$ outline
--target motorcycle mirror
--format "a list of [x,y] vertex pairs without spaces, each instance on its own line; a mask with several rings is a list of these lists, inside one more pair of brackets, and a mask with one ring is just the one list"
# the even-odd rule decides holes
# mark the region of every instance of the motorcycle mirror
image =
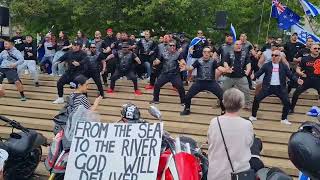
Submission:
[[153,106],[150,106],[148,111],[150,114],[151,115],[156,118],[160,120],[161,122],[162,120],[162,115],[160,111],[157,107]]

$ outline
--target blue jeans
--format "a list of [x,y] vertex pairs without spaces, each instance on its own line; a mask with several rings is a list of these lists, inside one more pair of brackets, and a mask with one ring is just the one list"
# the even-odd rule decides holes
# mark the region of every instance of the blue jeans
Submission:
[[55,75],[63,75],[65,71],[65,68],[64,63],[55,64],[61,56],[62,57],[65,53],[65,51],[57,51],[54,57],[53,56],[52,67],[52,74]]
[[146,70],[147,74],[147,78],[149,78],[151,74],[151,67],[150,62],[144,62],[143,64]]
[[[51,68],[53,59],[53,56],[44,56],[40,62],[40,66],[41,66],[45,67],[48,74],[52,73],[51,72]],[[48,64],[48,66],[44,66],[47,64]]]

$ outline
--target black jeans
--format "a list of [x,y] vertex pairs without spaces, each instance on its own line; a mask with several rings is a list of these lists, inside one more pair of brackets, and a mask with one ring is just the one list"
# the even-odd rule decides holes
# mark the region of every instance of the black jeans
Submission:
[[159,66],[154,66],[153,68],[152,66],[152,71],[150,77],[150,85],[154,86],[157,78],[160,76],[161,72],[161,67]]
[[95,71],[89,71],[84,75],[88,78],[92,78],[97,87],[97,88],[99,92],[100,96],[104,97],[104,92],[103,88],[100,74],[98,69]]
[[287,89],[282,89],[281,86],[273,86],[271,85],[268,89],[262,88],[262,89],[259,94],[256,95],[253,102],[252,112],[252,116],[256,117],[257,115],[257,110],[258,112],[260,102],[265,98],[273,94],[277,96],[281,101],[283,105],[282,116],[282,120],[288,119],[287,118],[289,112],[290,104],[290,102],[288,96]]
[[63,88],[65,84],[68,84],[74,80],[74,78],[78,76],[79,75],[81,74],[79,73],[64,73],[57,82],[57,86],[58,94],[59,97],[63,97],[64,91],[63,93]]
[[223,91],[219,85],[216,81],[196,81],[195,84],[194,82],[186,95],[185,100],[185,109],[190,109],[191,103],[191,99],[200,92],[205,90],[209,91],[218,97],[218,98],[220,102],[220,106],[222,111],[225,111],[225,109],[222,102],[223,96]]
[[116,71],[114,73],[111,78],[110,89],[114,90],[115,84],[116,81],[120,78],[124,76],[128,77],[127,78],[127,79],[132,81],[134,85],[134,90],[137,90],[138,89],[137,78],[135,72],[133,70],[129,70],[125,72],[119,71],[117,68]]
[[319,96],[320,94],[320,78],[308,78],[304,79],[304,84],[298,86],[293,94],[291,108],[293,111],[295,107],[297,102],[300,95],[301,94],[307,90],[311,88],[316,89],[318,93]]
[[180,101],[183,105],[185,98],[185,92],[184,87],[182,82],[181,77],[179,73],[175,74],[169,74],[165,73],[160,75],[155,84],[153,95],[153,101],[159,101],[159,96],[161,87],[166,84],[166,83],[171,82],[173,86],[177,89],[180,97]]

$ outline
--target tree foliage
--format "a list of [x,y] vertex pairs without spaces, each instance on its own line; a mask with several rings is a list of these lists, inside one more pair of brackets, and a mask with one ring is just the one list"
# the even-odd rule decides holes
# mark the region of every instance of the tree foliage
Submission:
[[[198,29],[204,30],[207,35],[217,40],[222,40],[224,31],[219,31],[214,29],[215,25],[214,21],[216,11],[227,11],[228,15],[228,23],[233,23],[238,33],[242,32],[246,32],[251,40],[257,42],[260,18],[263,7],[261,34],[260,42],[266,37],[270,10],[271,4],[271,0],[225,0],[221,1],[215,0],[1,0],[9,5],[12,16],[12,24],[24,26],[25,31],[30,33],[43,32],[47,31],[50,26],[55,25],[55,31],[64,30],[73,35],[79,29],[92,36],[95,30],[103,30],[111,26],[116,31],[127,31],[131,33],[137,33],[144,29],[154,29],[158,34],[164,31],[179,32],[185,32],[190,35],[193,36]],[[297,0],[289,0],[287,5],[296,11],[303,16],[303,11]],[[276,20],[271,19],[269,35],[281,35],[283,32],[277,29]],[[317,0],[309,0],[316,5],[320,5]],[[319,18],[314,19],[319,22]],[[225,31],[230,31],[228,27]]]

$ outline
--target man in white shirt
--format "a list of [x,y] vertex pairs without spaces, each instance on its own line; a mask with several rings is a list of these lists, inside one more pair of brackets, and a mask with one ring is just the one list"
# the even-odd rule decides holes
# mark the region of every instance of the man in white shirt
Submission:
[[265,98],[273,94],[277,96],[281,101],[283,105],[282,116],[281,123],[289,125],[292,124],[287,120],[288,112],[289,114],[290,103],[286,86],[286,79],[287,77],[301,85],[303,84],[303,80],[299,79],[293,75],[291,71],[289,70],[288,66],[281,62],[281,51],[277,50],[272,50],[272,60],[261,67],[261,68],[256,74],[252,75],[252,79],[258,78],[264,74],[261,91],[255,96],[252,109],[252,115],[249,119],[253,121],[257,120],[257,112],[259,108],[259,103]]

